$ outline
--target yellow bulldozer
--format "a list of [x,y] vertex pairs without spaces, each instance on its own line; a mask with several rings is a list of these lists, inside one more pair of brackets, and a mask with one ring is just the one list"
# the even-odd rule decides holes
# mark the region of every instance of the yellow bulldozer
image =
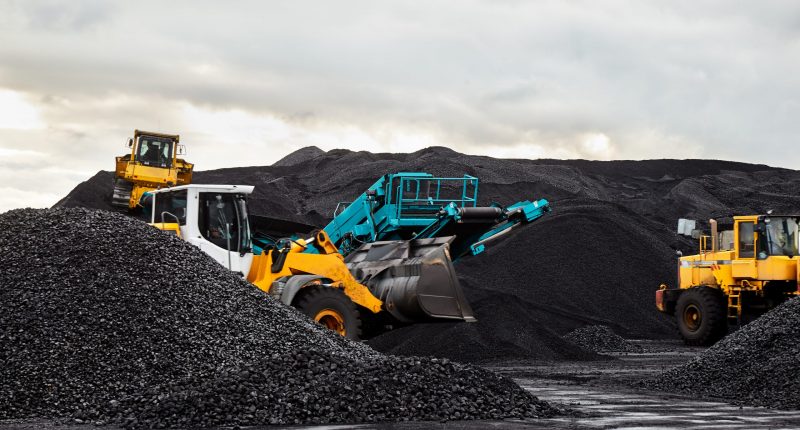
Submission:
[[731,219],[710,219],[710,235],[699,236],[699,254],[679,258],[677,285],[673,286],[662,284],[656,293],[655,302],[659,311],[675,316],[680,335],[688,345],[709,345],[724,336],[730,327],[738,327],[799,293],[797,284],[800,279],[800,257],[798,251],[798,215],[765,215],[736,216]]
[[133,137],[128,139],[127,146],[132,151],[124,156],[116,157],[114,188],[111,201],[114,206],[132,210],[138,208],[141,197],[145,192],[164,187],[191,184],[193,165],[177,156],[185,154],[185,146],[181,145],[179,135],[175,135],[135,130]]

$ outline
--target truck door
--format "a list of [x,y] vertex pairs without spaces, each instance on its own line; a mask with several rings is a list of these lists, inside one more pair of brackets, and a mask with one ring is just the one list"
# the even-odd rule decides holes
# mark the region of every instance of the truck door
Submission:
[[249,225],[243,196],[229,193],[201,192],[199,196],[198,215],[198,226],[201,237],[193,243],[225,267],[235,272],[240,272],[246,276],[248,272],[252,258]]

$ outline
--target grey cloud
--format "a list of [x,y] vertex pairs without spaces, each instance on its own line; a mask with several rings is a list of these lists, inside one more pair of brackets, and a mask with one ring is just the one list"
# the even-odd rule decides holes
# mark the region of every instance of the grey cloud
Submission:
[[[136,127],[160,127],[169,131],[181,125],[181,103],[213,111],[237,110],[281,119],[300,129],[313,131],[330,127],[352,127],[379,138],[394,130],[425,133],[459,151],[478,152],[489,146],[514,150],[530,145],[555,155],[594,157],[584,144],[585,135],[602,133],[610,139],[613,158],[703,157],[741,160],[792,167],[800,161],[794,146],[800,132],[800,72],[800,6],[795,2],[734,3],[725,1],[652,3],[615,1],[593,2],[438,1],[428,2],[237,2],[223,5],[213,2],[33,2],[0,5],[0,87],[24,92],[39,104],[49,131],[31,139],[54,156],[66,157],[85,170],[108,168],[110,156],[119,152],[118,144]],[[302,144],[294,134],[280,142],[253,142],[254,147],[286,151]],[[239,161],[210,156],[206,168],[222,167]],[[203,128],[175,131],[200,138],[206,135]],[[19,140],[7,138],[0,147],[20,145]],[[204,140],[199,149],[214,148]]]

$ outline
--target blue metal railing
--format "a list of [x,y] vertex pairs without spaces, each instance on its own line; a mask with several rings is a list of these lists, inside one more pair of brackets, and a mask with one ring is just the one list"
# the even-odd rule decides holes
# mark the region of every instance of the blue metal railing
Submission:
[[[411,177],[400,176],[394,193],[387,193],[388,202],[396,204],[396,219],[403,219],[403,211],[410,212],[410,216],[422,216],[428,212],[432,215],[438,212],[440,208],[452,202],[461,207],[476,207],[479,179],[465,174],[463,178]],[[454,191],[460,187],[460,195],[442,196],[443,191]],[[388,184],[387,188],[392,186]]]

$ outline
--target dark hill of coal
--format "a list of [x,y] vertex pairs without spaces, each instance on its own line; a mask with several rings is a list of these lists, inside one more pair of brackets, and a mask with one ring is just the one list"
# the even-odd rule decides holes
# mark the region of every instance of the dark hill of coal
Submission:
[[[664,160],[618,161],[499,159],[461,154],[446,148],[434,147],[407,154],[374,153],[333,150],[326,152],[310,147],[296,151],[272,166],[232,168],[195,172],[194,183],[237,183],[255,185],[254,208],[257,214],[303,222],[330,217],[338,202],[351,200],[384,174],[401,171],[425,171],[440,176],[459,177],[466,173],[481,178],[481,199],[484,204],[492,201],[509,202],[523,198],[544,197],[556,203],[565,198],[586,198],[618,204],[648,218],[665,224],[673,230],[679,217],[702,219],[734,213],[796,210],[800,205],[800,172],[761,165],[714,160]],[[56,206],[108,209],[108,201],[112,188],[112,173],[102,172],[76,188]]]
[[553,212],[494,247],[487,248],[486,254],[457,262],[457,270],[473,289],[483,292],[483,297],[489,297],[498,292],[509,294],[528,308],[529,312],[539,314],[551,329],[563,334],[585,325],[606,325],[625,337],[632,338],[675,335],[669,321],[653,309],[653,296],[660,283],[673,282],[675,276],[676,256],[673,248],[678,247],[678,238],[665,227],[638,216],[629,210],[612,204],[575,199],[561,201],[554,205]]
[[418,324],[396,329],[369,340],[368,344],[379,351],[392,354],[410,356],[421,355],[448,358],[461,361],[478,362],[494,362],[521,359],[556,360],[585,360],[602,359],[598,355],[563,340],[555,329],[549,326],[547,319],[551,315],[539,313],[513,295],[498,290],[487,294],[485,290],[473,288],[471,284],[462,281],[466,295],[479,319],[476,323],[458,323],[442,322]]
[[315,146],[311,146],[309,147],[305,147],[289,154],[277,162],[273,163],[273,166],[291,166],[302,163],[307,160],[321,156],[325,154],[325,151]]
[[[800,211],[800,172],[759,165],[711,160],[590,161],[584,160],[523,160],[464,155],[445,148],[435,147],[408,154],[378,154],[340,150],[321,152],[308,147],[271,166],[235,168],[196,172],[195,183],[239,183],[257,186],[250,202],[254,213],[322,226],[340,201],[350,201],[385,173],[403,171],[426,171],[438,176],[460,177],[466,173],[481,178],[479,201],[483,206],[493,201],[509,204],[524,199],[545,198],[551,201],[555,212],[490,247],[485,254],[457,263],[457,270],[479,320],[474,326],[449,328],[449,324],[405,328],[390,338],[373,341],[379,349],[415,353],[439,353],[414,345],[426,345],[425,336],[435,337],[451,347],[439,349],[462,359],[485,359],[499,356],[558,357],[587,357],[560,338],[563,334],[584,325],[607,325],[626,337],[674,337],[670,321],[658,314],[653,305],[653,291],[662,283],[674,280],[674,249],[693,251],[694,243],[673,233],[679,216],[699,219],[736,213]],[[100,173],[69,194],[59,206],[107,207],[107,199],[98,201],[97,193],[111,194],[111,174]],[[523,333],[496,329],[517,326]]]
[[679,391],[701,396],[720,397],[751,405],[795,410],[800,409],[800,298],[794,298],[769,312],[726,337],[687,363],[669,370],[658,377],[645,383],[648,387],[671,391]]
[[0,401],[0,419],[31,417],[71,417],[81,421],[117,423],[132,427],[183,427],[375,421],[409,419],[491,419],[549,414],[554,410],[510,381],[479,368],[431,359],[388,357],[322,329],[289,307],[279,304],[187,243],[130,218],[109,212],[79,209],[24,210],[0,213]]
[[[662,225],[644,219],[621,207],[596,201],[564,200],[555,205],[552,213],[487,250],[485,254],[456,261],[456,269],[479,321],[472,324],[450,325],[433,325],[429,328],[410,327],[386,333],[370,341],[370,345],[381,351],[404,355],[427,355],[476,360],[530,357],[542,359],[565,358],[590,358],[590,354],[560,338],[563,334],[587,325],[604,325],[629,338],[675,337],[675,329],[670,319],[654,310],[653,294],[661,282],[673,282],[676,257],[674,251],[676,237]],[[435,333],[436,342],[431,342],[424,332],[429,329]]]

